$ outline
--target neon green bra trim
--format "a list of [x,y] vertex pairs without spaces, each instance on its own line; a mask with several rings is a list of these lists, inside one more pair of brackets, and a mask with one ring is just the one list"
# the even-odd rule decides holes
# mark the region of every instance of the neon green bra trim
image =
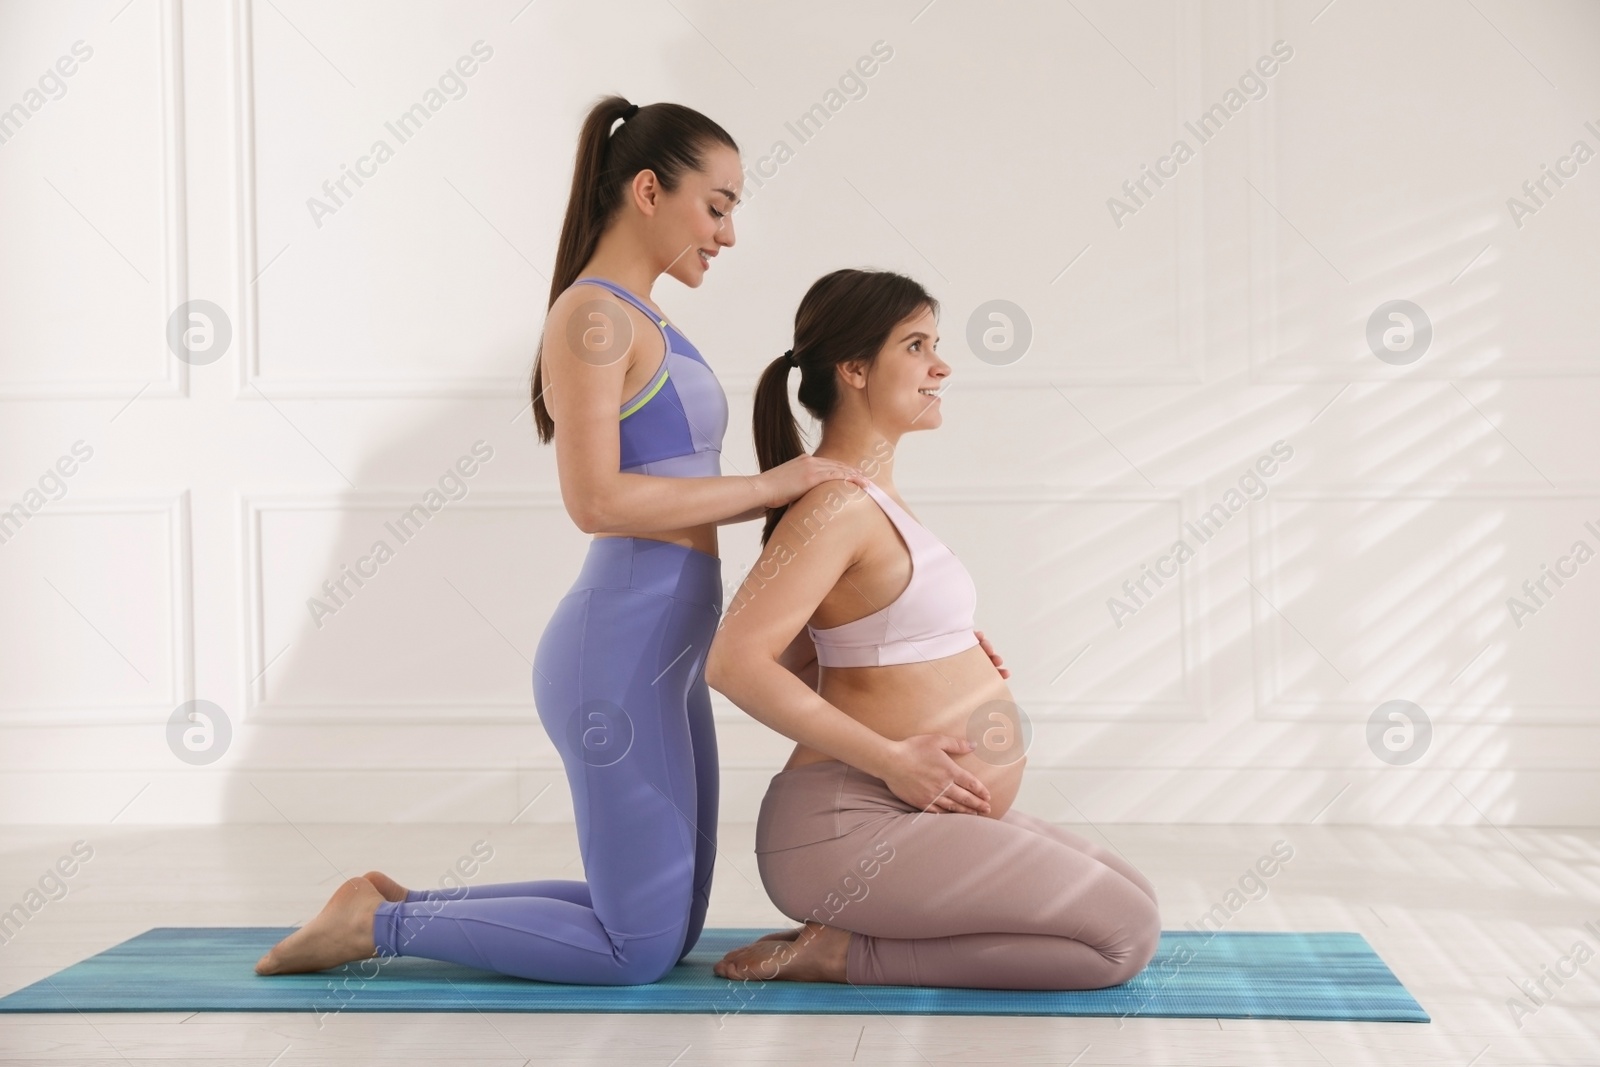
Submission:
[[665,383],[668,376],[667,370],[668,360],[664,357],[661,373],[651,388],[643,395],[622,411],[619,417],[619,421],[623,420],[643,407],[660,389]]

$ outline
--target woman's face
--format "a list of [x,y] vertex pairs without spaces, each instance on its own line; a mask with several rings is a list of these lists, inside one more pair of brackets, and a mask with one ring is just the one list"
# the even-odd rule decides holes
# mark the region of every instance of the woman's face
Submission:
[[937,320],[931,308],[925,308],[895,326],[868,373],[868,389],[874,421],[884,430],[893,428],[903,432],[936,428],[942,423],[941,400],[921,390],[940,391],[952,369],[937,353],[938,337]]
[[733,210],[742,192],[743,177],[738,152],[718,143],[705,151],[704,169],[685,172],[677,190],[662,197],[655,221],[661,243],[658,250],[669,263],[663,271],[691,288],[700,286],[711,261],[722,249],[735,243]]

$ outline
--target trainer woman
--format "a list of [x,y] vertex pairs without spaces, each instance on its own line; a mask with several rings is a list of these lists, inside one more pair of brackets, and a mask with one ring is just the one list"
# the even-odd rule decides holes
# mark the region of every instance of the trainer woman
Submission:
[[742,170],[736,142],[718,125],[694,110],[667,102],[640,107],[614,95],[597,103],[584,122],[532,388],[532,415],[542,443],[554,440],[562,498],[576,526],[594,536],[576,581],[556,607],[537,648],[532,685],[540,720],[560,754],[571,786],[586,881],[553,880],[469,887],[461,891],[410,891],[377,871],[345,882],[318,915],[267,953],[255,968],[262,975],[315,970],[377,955],[421,956],[554,983],[637,984],[658,980],[696,944],[704,922],[715,856],[718,798],[718,754],[702,666],[722,611],[717,526],[752,519],[826,481],[865,478],[848,463],[804,455],[753,476],[720,476],[720,454],[728,413],[724,392],[704,357],[649,297],[662,272],[691,288],[699,287],[715,256],[735,243],[732,212],[740,197]]
[[[804,926],[729,952],[714,969],[726,978],[1021,989],[1088,989],[1122,983],[1140,971],[1157,950],[1160,928],[1155,892],[1146,878],[1121,857],[1077,835],[1012,808],[1025,764],[1022,721],[995,656],[972,624],[977,593],[958,558],[903,506],[893,485],[894,455],[904,434],[941,425],[939,391],[951,370],[936,352],[938,303],[916,282],[894,273],[840,270],[816,281],[797,309],[794,349],[765,370],[755,396],[755,436],[761,467],[773,469],[803,453],[785,386],[792,365],[800,368],[799,400],[823,425],[816,456],[864,467],[872,477],[864,488],[843,480],[819,486],[768,516],[762,555],[731,605],[709,656],[709,684],[757,719],[798,742],[785,768],[773,777],[759,812],[755,842],[761,876],[773,903]],[[970,753],[930,735],[953,735],[977,742]]]

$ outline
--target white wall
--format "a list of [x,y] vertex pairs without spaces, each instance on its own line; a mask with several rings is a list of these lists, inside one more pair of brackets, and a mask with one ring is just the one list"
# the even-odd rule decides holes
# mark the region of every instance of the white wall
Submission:
[[[730,129],[751,167],[735,247],[696,292],[665,280],[654,294],[719,371],[733,408],[724,472],[754,471],[747,419],[754,374],[788,344],[794,307],[813,278],[843,265],[893,268],[918,277],[942,300],[943,351],[957,369],[942,429],[906,441],[896,484],[975,574],[982,627],[1002,652],[1035,731],[1023,807],[1065,820],[1547,824],[1597,821],[1600,562],[1586,562],[1535,614],[1515,621],[1506,600],[1580,540],[1600,549],[1593,294],[1600,285],[1600,161],[1589,159],[1534,213],[1516,218],[1507,201],[1582,143],[1600,150],[1600,8],[1588,3],[1052,3],[426,3],[113,0],[92,4],[13,3],[0,10],[0,107],[13,108],[0,156],[0,503],[26,519],[0,546],[0,822],[563,820],[572,814],[560,765],[533,712],[529,658],[586,545],[561,508],[551,448],[536,445],[524,399],[582,113],[603,92],[694,105]],[[1281,440],[1288,458],[1164,586],[1118,627],[1107,604]],[[789,744],[717,697],[726,819],[749,819]],[[1417,303],[1432,322],[1432,343],[1414,363],[1380,361],[1364,337],[1373,310],[1397,298]],[[167,348],[167,320],[186,300],[214,301],[232,334],[221,359],[189,366]],[[1434,732],[1420,759],[1390,766],[1368,747],[1368,718],[1394,698],[1421,706]],[[232,736],[216,762],[190,766],[168,748],[168,718],[193,698],[220,706]],[[479,440],[493,453],[413,542],[402,545],[382,525],[418,500]],[[1022,359],[979,358],[966,339],[987,300],[1019,306],[1033,335]],[[405,144],[385,127],[481,41],[493,53]],[[382,537],[397,553],[335,614],[314,623],[305,602]],[[306,203],[382,138],[395,153],[334,212],[316,218]],[[1107,203],[1183,138],[1194,155],[1118,220]],[[759,522],[723,531],[729,591],[755,557]],[[1255,100],[1226,94],[1280,40],[1291,50]],[[890,50],[855,99],[829,94],[879,40]],[[93,50],[60,85],[29,95],[78,40]],[[1204,144],[1185,124],[1230,101],[1238,107]],[[805,144],[788,125],[817,103],[837,110]]]

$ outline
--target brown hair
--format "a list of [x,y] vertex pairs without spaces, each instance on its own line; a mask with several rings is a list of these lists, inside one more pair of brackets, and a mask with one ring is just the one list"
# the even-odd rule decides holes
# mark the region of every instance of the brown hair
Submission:
[[[826,421],[838,403],[837,365],[858,360],[870,368],[896,325],[927,308],[937,315],[940,305],[917,281],[892,271],[844,269],[832,272],[815,281],[800,302],[795,318],[793,354],[801,373],[797,399],[818,422]],[[779,356],[763,371],[754,393],[753,433],[760,469],[765,471],[801,455],[804,449],[787,390],[789,363],[786,356]],[[764,546],[787,509],[788,505],[769,509],[761,540]]]
[[[569,201],[559,241],[546,311],[571,286],[594,253],[601,236],[622,202],[623,192],[640,170],[652,170],[662,189],[669,193],[677,189],[685,171],[702,169],[706,149],[721,143],[737,152],[738,146],[721,126],[691,108],[665,101],[639,107],[612,133],[612,125],[634,108],[626,98],[611,94],[591,108],[580,131]],[[536,353],[531,383],[533,418],[541,443],[551,442],[555,425],[543,400],[541,359]]]

